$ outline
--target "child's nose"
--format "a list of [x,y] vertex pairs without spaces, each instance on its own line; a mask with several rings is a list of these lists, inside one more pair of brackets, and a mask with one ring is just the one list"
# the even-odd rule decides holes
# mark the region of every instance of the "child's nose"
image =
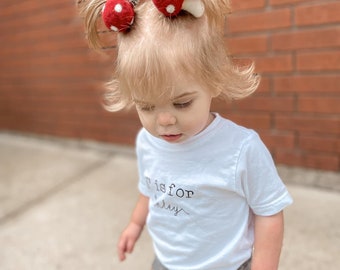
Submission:
[[175,116],[168,112],[160,112],[157,117],[157,121],[159,125],[163,126],[174,125],[176,123],[176,119]]

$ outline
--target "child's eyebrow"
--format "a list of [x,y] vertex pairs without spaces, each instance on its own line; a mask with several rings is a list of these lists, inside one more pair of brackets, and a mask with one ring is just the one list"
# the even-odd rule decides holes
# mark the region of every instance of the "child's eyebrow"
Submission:
[[[194,90],[193,92],[189,92],[183,93],[179,95],[172,98],[171,97],[171,101],[173,101],[183,98],[189,97],[195,95],[196,93]],[[152,104],[152,102],[145,101],[136,99],[133,99],[133,102],[136,104],[141,105],[145,105]]]
[[142,105],[147,104],[149,104],[147,102],[135,99],[133,99],[133,102],[137,104],[144,104]]
[[133,99],[133,102],[137,105],[149,105],[153,103],[151,102],[150,102],[143,100]]
[[189,97],[196,94],[195,90],[194,92],[189,92],[181,94],[171,99],[172,101],[177,100],[183,98],[185,98],[189,96]]

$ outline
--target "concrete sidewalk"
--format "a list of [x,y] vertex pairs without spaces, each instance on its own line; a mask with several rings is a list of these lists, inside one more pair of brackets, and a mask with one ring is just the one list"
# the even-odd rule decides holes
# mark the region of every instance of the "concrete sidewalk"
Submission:
[[[145,232],[127,261],[123,263],[118,262],[116,254],[116,244],[119,234],[126,224],[137,197],[137,170],[133,149],[94,143],[21,136],[16,134],[0,133],[0,270],[52,270],[56,269],[71,270],[149,270],[153,255],[149,237]],[[293,205],[286,209],[286,230],[280,270],[340,270],[340,174],[293,168],[279,167],[279,172],[286,183],[295,201]]]

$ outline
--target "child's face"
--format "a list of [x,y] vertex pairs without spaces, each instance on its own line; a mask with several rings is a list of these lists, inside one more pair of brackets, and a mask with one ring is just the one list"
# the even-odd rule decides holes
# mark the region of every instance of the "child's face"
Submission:
[[176,143],[181,142],[199,133],[203,130],[210,124],[214,117],[210,112],[210,108],[213,95],[207,90],[193,81],[183,80],[179,80],[172,93],[163,97],[156,98],[153,100],[135,100],[136,107],[141,123],[146,130],[154,136],[171,143]]

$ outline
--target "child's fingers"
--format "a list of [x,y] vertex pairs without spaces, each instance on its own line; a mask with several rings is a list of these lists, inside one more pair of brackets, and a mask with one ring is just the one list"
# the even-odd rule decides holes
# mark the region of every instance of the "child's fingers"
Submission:
[[118,256],[120,261],[124,261],[126,258],[125,254],[127,251],[127,245],[125,239],[121,239],[119,242],[117,250],[118,252]]
[[120,261],[124,261],[126,258],[125,253],[124,252],[120,252],[119,250],[118,255],[118,257]]
[[130,239],[127,244],[127,249],[125,250],[129,253],[133,253],[132,252],[134,248],[135,241]]
[[120,261],[124,261],[126,259],[125,252],[125,251],[118,249],[118,257]]
[[120,261],[124,261],[126,258],[126,257],[125,253],[132,253],[133,249],[134,249],[135,241],[134,239],[126,239],[124,238],[120,240],[118,246],[118,256],[120,260]]

